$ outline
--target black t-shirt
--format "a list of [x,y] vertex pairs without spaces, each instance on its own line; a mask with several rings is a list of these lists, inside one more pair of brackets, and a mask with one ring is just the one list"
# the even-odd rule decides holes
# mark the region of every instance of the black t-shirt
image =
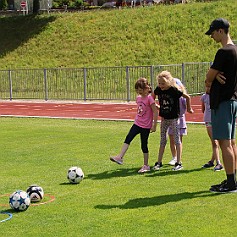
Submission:
[[237,47],[233,45],[229,44],[224,47],[218,50],[215,56],[215,58],[211,68],[217,70],[221,72],[223,72],[223,74],[226,78],[225,84],[223,84],[219,83],[217,79],[214,79],[211,86],[210,95],[210,105],[211,109],[216,109],[221,102],[229,100],[237,100]]
[[179,117],[180,111],[179,102],[179,98],[184,94],[175,87],[171,87],[167,90],[162,90],[158,87],[156,87],[154,91],[154,94],[158,96],[159,106],[160,104],[159,116],[160,116],[166,119],[174,119]]

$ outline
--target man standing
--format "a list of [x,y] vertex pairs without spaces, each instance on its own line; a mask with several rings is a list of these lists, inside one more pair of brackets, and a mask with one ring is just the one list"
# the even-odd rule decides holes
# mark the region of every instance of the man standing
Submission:
[[213,138],[219,141],[222,154],[222,157],[226,173],[227,179],[216,185],[211,185],[210,191],[220,193],[237,192],[236,185],[236,173],[237,151],[235,140],[235,125],[237,113],[237,49],[230,37],[229,32],[229,23],[226,19],[218,18],[212,22],[209,29],[205,34],[211,36],[217,43],[221,43],[222,47],[217,52],[213,63],[207,73],[205,83],[210,86],[211,84],[210,97],[210,103]]

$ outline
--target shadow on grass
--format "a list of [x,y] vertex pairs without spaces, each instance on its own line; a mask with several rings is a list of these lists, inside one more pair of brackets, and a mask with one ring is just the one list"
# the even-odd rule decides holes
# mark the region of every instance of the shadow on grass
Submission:
[[163,176],[172,175],[179,175],[186,174],[194,172],[199,172],[205,170],[202,168],[186,169],[185,170],[185,166],[182,170],[177,171],[173,171],[172,169],[173,167],[169,165],[165,165],[158,171],[152,171],[146,174],[149,177]]
[[87,178],[95,180],[106,179],[108,179],[116,177],[126,177],[131,176],[138,175],[137,170],[138,172],[138,168],[124,168],[126,169],[119,168],[121,169],[111,170],[105,171],[101,173],[92,174],[88,174],[87,177]]
[[68,185],[72,186],[75,186],[81,184],[79,183],[72,183],[68,182],[64,182],[59,184],[59,185],[63,185],[70,186]]
[[24,211],[17,211],[11,208],[7,208],[9,209],[1,210],[0,209],[0,213],[11,213],[12,214],[17,213],[15,214],[20,213],[24,213]]
[[56,18],[55,16],[39,17],[36,15],[28,15],[26,16],[22,16],[8,17],[0,18],[0,30],[1,28],[0,37],[0,57],[3,57],[8,53],[14,50],[26,42],[31,38],[43,31],[48,24],[49,23],[55,20]]
[[114,208],[127,209],[144,208],[143,207],[157,206],[173,202],[176,202],[181,201],[187,199],[202,198],[209,197],[214,195],[218,195],[219,194],[212,193],[209,191],[201,191],[197,192],[189,192],[177,193],[152,197],[138,198],[129,200],[129,201],[122,205],[96,205],[95,208],[98,209],[110,209]]
[[105,171],[101,173],[92,174],[88,174],[87,177],[87,178],[95,180],[108,179],[118,177],[125,177],[139,175],[143,175],[147,177],[165,176],[170,175],[180,175],[189,173],[193,172],[197,172],[203,170],[202,168],[198,168],[189,170],[185,170],[185,169],[178,171],[172,171],[172,167],[167,165],[168,166],[164,165],[161,170],[157,171],[155,171],[151,170],[151,171],[144,174],[138,174],[137,171],[138,171],[140,167],[138,168],[121,168],[114,170]]

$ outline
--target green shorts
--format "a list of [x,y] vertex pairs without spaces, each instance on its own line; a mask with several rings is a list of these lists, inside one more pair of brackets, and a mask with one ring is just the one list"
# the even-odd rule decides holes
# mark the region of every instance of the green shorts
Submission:
[[214,140],[227,140],[234,139],[235,137],[235,128],[237,112],[237,101],[231,100],[227,101],[224,101],[219,104],[218,108],[214,110],[212,108],[211,113],[212,134]]

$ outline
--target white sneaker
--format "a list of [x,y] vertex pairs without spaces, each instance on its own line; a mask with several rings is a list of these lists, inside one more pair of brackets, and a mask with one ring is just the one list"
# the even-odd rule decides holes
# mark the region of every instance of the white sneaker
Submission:
[[183,167],[181,163],[180,164],[176,163],[176,165],[171,169],[174,171],[178,171],[182,169],[183,169]]
[[141,166],[143,167],[137,172],[139,173],[143,173],[151,171],[150,170],[150,166],[146,165]]
[[123,163],[123,159],[116,156],[114,157],[110,157],[110,160],[120,165],[124,164]]
[[162,163],[156,162],[153,168],[153,170],[157,171],[160,170],[161,167],[163,166]]
[[174,166],[177,161],[177,158],[175,157],[174,156],[168,164]]

